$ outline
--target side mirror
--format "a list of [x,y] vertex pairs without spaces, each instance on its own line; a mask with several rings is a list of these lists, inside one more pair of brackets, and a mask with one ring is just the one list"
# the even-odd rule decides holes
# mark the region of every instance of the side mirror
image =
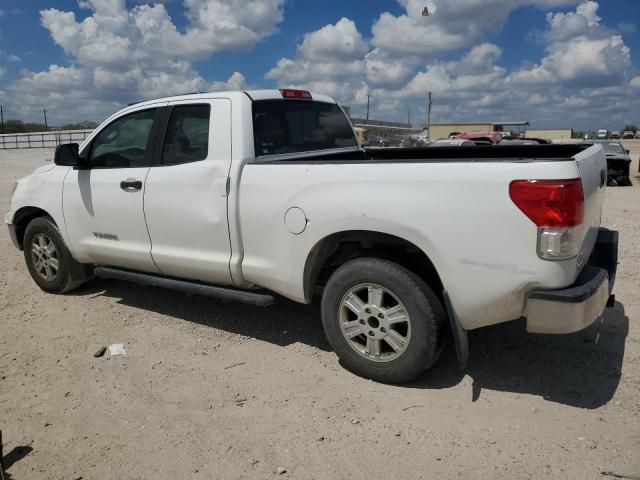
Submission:
[[630,150],[626,149],[628,150],[625,150],[626,154],[629,155],[630,155]]
[[68,166],[75,167],[80,166],[79,149],[79,145],[76,143],[72,143],[68,144],[62,144],[57,146],[54,157],[54,164],[62,166]]

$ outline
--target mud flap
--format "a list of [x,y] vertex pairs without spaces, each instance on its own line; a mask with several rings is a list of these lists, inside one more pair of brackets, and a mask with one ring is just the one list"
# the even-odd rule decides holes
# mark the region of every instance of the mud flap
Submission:
[[447,292],[443,290],[443,296],[453,338],[459,367],[461,370],[465,370],[467,365],[469,352],[467,331],[461,327],[460,323],[456,315]]

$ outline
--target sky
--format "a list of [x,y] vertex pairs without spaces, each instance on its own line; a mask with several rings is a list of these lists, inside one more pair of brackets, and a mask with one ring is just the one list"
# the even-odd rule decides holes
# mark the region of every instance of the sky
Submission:
[[[426,94],[433,92],[432,122],[529,121],[536,128],[621,129],[628,123],[640,123],[640,0],[272,0],[0,0],[0,99],[6,119],[41,120],[44,107],[50,124],[101,120],[131,102],[189,92],[291,87],[327,94],[351,108],[353,116],[364,116],[368,97],[371,105],[370,119],[410,121],[417,126],[426,121]],[[430,15],[421,15],[426,5]]]

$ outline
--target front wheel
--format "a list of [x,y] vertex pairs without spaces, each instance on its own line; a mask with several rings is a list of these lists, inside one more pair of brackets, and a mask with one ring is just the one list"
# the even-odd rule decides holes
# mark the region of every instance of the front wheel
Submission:
[[87,266],[77,263],[70,254],[55,223],[48,217],[40,217],[31,221],[26,228],[23,244],[25,261],[30,274],[37,285],[47,293],[63,293],[78,287],[91,277]]
[[322,299],[322,322],[329,342],[345,367],[359,375],[379,381],[391,383],[403,383],[413,380],[434,363],[441,349],[442,339],[442,327],[446,317],[441,303],[432,290],[417,276],[405,268],[390,261],[372,258],[362,258],[347,262],[337,269],[330,278],[325,288]]

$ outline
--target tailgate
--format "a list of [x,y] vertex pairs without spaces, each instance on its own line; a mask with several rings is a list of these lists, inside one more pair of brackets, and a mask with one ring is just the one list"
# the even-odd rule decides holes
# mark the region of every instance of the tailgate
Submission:
[[584,203],[584,218],[581,249],[577,259],[577,268],[579,272],[589,259],[589,258],[597,238],[598,231],[601,221],[607,178],[607,167],[605,154],[601,145],[595,144],[589,148],[581,152],[574,157],[578,167],[583,185]]

